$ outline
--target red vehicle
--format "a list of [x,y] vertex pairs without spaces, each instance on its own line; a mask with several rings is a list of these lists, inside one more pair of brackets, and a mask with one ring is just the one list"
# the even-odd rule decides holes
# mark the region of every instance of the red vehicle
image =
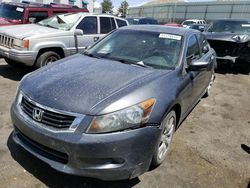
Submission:
[[174,23],[168,23],[163,25],[167,26],[178,27],[183,27],[183,25],[182,24]]
[[49,4],[34,3],[32,2],[23,1],[20,3],[16,3],[12,2],[6,3],[1,3],[0,6],[0,26],[10,25],[21,24],[25,24],[38,22],[42,20],[55,14],[69,13],[72,12],[88,12],[88,8],[80,8],[74,5],[58,4],[53,3]]

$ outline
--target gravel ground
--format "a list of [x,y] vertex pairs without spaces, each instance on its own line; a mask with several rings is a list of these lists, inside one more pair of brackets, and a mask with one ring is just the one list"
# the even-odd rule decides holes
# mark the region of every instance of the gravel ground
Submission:
[[151,170],[138,178],[132,180],[126,181],[105,182],[89,178],[67,175],[57,172],[41,161],[37,159],[15,144],[10,137],[12,130],[12,125],[9,114],[10,106],[13,100],[18,83],[24,74],[29,71],[15,69],[11,68],[2,60],[0,60],[0,168],[0,187],[6,188],[21,187],[120,187],[171,187],[205,187],[234,188],[238,187],[245,188],[250,187],[250,154],[245,151],[250,144],[250,75],[242,74],[240,69],[236,68],[232,69],[226,66],[220,68],[216,75],[216,79],[210,98],[202,99],[176,132],[170,152],[167,159],[159,168]]

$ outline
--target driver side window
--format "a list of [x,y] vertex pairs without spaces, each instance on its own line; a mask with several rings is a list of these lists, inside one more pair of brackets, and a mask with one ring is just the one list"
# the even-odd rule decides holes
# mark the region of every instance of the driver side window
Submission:
[[199,43],[198,45],[197,36],[196,38],[195,34],[194,34],[189,38],[187,51],[186,55],[187,65],[188,65],[193,61],[195,61],[199,59],[201,54],[200,55]]
[[97,18],[93,16],[88,16],[90,17],[84,17],[81,22],[80,22],[76,28],[79,29],[83,30],[83,33],[86,34],[97,34]]

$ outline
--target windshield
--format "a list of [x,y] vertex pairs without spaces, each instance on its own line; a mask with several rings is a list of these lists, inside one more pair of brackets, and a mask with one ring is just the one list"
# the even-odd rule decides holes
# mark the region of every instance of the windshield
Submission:
[[111,59],[119,61],[125,63],[141,65],[158,69],[174,69],[177,65],[180,53],[182,41],[182,37],[178,35],[169,34],[165,33],[142,31],[129,30],[121,29],[123,30],[118,30],[109,35],[91,48],[85,54],[95,57]]
[[37,23],[40,25],[57,29],[63,30],[67,30],[71,29],[80,18],[81,18],[82,14],[76,13],[77,14],[70,13],[69,14],[57,15],[46,19],[39,22]]
[[128,21],[130,25],[135,25],[139,24],[139,19],[129,18],[126,20]]
[[218,21],[214,21],[209,27],[207,31],[210,32],[221,32],[236,33],[240,33],[249,34],[250,32],[250,22],[248,21],[239,21],[225,20],[222,20]]
[[8,19],[17,20],[22,20],[23,22],[24,8],[11,5],[5,4],[1,4],[0,7],[0,17]]
[[193,21],[185,21],[181,24],[184,25],[188,25],[195,24],[195,22]]

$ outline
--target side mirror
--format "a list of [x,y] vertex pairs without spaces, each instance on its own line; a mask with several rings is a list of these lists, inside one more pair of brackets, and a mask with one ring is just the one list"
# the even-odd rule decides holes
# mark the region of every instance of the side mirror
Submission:
[[33,23],[32,24],[36,22],[36,18],[32,17],[31,17],[28,19],[29,23]]
[[207,45],[202,48],[202,53],[207,53],[209,51],[209,47]]
[[202,61],[192,61],[188,66],[187,70],[190,71],[199,71],[207,69],[207,68],[209,64],[208,62]]
[[79,36],[83,35],[83,31],[80,29],[75,29],[74,34],[75,36]]

